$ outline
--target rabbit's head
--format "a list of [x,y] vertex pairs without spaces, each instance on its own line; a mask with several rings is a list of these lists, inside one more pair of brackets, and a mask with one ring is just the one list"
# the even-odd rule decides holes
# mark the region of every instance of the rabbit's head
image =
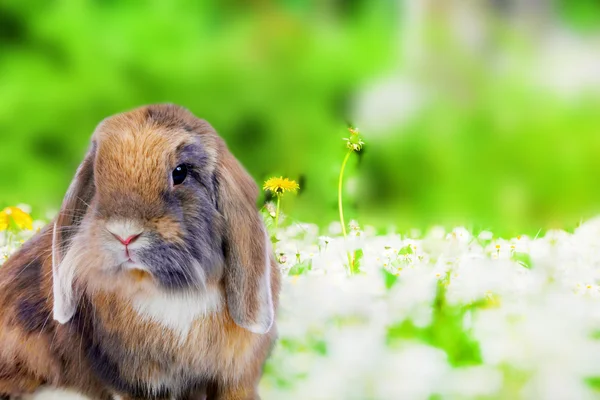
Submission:
[[90,149],[72,181],[55,222],[53,238],[53,272],[54,318],[61,323],[69,321],[74,314],[82,291],[106,290],[184,293],[203,291],[209,286],[222,285],[230,315],[237,325],[256,333],[268,332],[275,317],[270,283],[271,249],[267,233],[255,203],[258,193],[256,185],[211,126],[184,109],[173,105],[155,105],[111,117],[100,123],[93,135]]

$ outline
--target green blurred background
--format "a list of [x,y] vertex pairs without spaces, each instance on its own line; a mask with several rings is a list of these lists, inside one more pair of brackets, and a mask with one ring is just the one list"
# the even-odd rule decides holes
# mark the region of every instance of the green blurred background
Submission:
[[366,142],[365,150],[349,162],[345,195],[347,217],[384,229],[393,224],[401,231],[439,224],[449,226],[460,224],[476,230],[489,229],[500,234],[534,233],[549,228],[571,229],[600,211],[600,107],[600,7],[596,1],[425,0],[418,2],[359,0],[216,1],[0,0],[0,206],[28,203],[36,216],[57,208],[97,122],[110,115],[148,103],[169,102],[181,104],[211,123],[226,138],[232,150],[259,182],[276,174],[299,180],[303,191],[285,198],[283,208],[293,220],[325,224],[337,218],[336,186],[348,124],[359,126]]

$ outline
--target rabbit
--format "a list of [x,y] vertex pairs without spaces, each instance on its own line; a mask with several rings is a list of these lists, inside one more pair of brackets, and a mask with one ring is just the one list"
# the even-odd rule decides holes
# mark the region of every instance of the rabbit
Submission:
[[23,245],[0,269],[0,398],[27,396],[43,388],[69,389],[96,400],[119,399],[259,399],[257,388],[264,364],[277,338],[275,318],[279,300],[280,276],[265,226],[256,206],[258,187],[212,127],[182,107],[167,104],[147,106],[104,119],[95,129],[88,152],[69,187],[56,219]]

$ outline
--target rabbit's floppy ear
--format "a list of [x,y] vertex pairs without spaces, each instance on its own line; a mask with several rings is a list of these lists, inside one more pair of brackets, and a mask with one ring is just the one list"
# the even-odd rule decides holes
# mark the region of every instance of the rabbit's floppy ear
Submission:
[[258,188],[250,176],[222,142],[218,158],[218,164],[215,172],[218,186],[218,208],[225,218],[224,251],[226,262],[224,275],[227,303],[230,314],[236,324],[254,333],[264,334],[270,330],[274,320],[274,308],[271,287],[271,247],[267,232],[261,217],[256,207]]
[[66,323],[71,319],[75,312],[77,301],[73,286],[73,282],[75,274],[75,256],[68,252],[70,244],[80,225],[95,192],[93,169],[95,154],[95,147],[93,143],[91,148],[77,170],[76,174],[67,191],[54,225],[52,245],[53,295],[54,296],[53,313],[54,319],[60,323]]

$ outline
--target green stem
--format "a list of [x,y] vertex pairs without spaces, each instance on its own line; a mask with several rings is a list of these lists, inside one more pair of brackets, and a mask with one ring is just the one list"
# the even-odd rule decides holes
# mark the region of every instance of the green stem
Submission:
[[345,238],[347,238],[347,234],[345,224],[343,210],[342,192],[343,182],[343,177],[346,165],[353,150],[349,150],[347,153],[343,161],[339,177],[338,188],[338,204],[341,226],[342,224],[342,231]]
[[275,220],[275,227],[277,230],[278,226],[279,217],[280,209],[280,202],[281,196],[279,195],[277,195],[277,204]]
[[10,249],[12,245],[13,234],[10,228],[10,226],[6,231],[6,237],[7,241],[6,246]]
[[[347,235],[346,228],[343,211],[342,189],[343,187],[343,178],[346,165],[353,150],[349,150],[346,155],[343,161],[340,172],[338,186],[338,205],[341,225],[343,234],[345,239],[347,239]],[[350,252],[347,252],[349,270],[351,275],[353,272],[353,260]]]

